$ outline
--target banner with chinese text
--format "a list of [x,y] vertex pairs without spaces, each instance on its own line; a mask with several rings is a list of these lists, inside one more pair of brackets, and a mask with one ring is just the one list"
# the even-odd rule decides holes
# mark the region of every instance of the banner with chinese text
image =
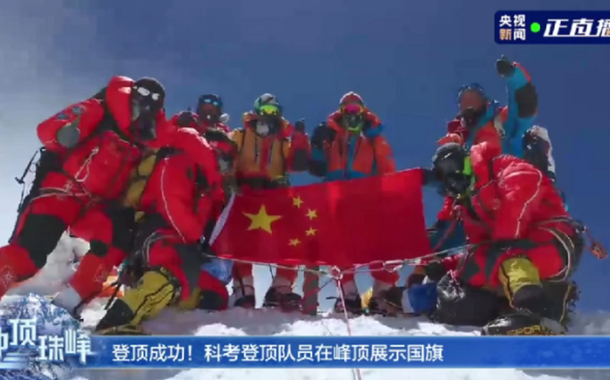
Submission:
[[610,11],[498,11],[495,15],[495,41],[499,44],[605,44],[610,43]]
[[155,337],[92,337],[92,356],[88,357],[86,367],[97,368],[289,368],[502,368],[610,368],[610,337],[414,337],[408,336],[394,337],[178,337],[159,336]]

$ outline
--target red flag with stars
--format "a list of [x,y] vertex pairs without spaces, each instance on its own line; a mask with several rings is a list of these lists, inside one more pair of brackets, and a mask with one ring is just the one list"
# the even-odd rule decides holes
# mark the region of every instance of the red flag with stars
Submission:
[[235,198],[224,221],[218,221],[219,233],[212,243],[212,249],[218,256],[262,263],[271,263],[289,265],[328,265],[340,267],[377,261],[399,260],[420,257],[430,253],[430,244],[427,237],[424,217],[421,169],[411,169],[392,174],[348,181],[340,181],[274,190],[251,191]]

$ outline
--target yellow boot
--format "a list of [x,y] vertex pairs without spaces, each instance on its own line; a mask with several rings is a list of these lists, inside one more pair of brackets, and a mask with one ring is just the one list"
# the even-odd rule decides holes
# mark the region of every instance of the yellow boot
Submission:
[[142,321],[152,318],[165,308],[175,299],[179,292],[178,284],[173,275],[163,268],[146,271],[135,288],[126,290],[123,297],[115,301],[96,327],[96,333],[103,335],[146,335],[141,326]]
[[552,313],[552,304],[540,280],[538,269],[527,258],[517,257],[503,261],[499,271],[499,279],[502,284],[505,294],[513,311],[507,315],[501,316],[484,327],[482,333],[486,335],[555,335],[562,334],[564,329]]

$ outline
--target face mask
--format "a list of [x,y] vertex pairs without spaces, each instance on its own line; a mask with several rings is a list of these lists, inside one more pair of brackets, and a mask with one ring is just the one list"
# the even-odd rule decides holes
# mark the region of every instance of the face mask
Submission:
[[468,129],[470,129],[476,126],[479,120],[485,113],[485,108],[477,111],[474,107],[470,107],[461,112],[460,119],[462,126]]
[[346,129],[351,132],[358,132],[362,129],[363,121],[363,115],[359,113],[347,113],[342,116],[343,126]]
[[156,114],[161,110],[163,102],[160,94],[151,91],[144,87],[135,87],[132,89],[131,106],[131,116],[132,124],[136,134],[136,138],[146,141],[156,138]]
[[218,108],[213,105],[209,104],[204,104],[204,105],[200,107],[199,111],[199,115],[198,115],[200,119],[208,121],[211,123],[216,123],[219,121],[220,117],[220,113]]
[[443,193],[453,198],[459,198],[467,193],[473,179],[472,165],[469,157],[465,157],[462,162],[454,160],[443,160],[435,164],[435,174],[437,178],[442,184]]
[[145,114],[139,116],[136,120],[131,123],[133,127],[136,135],[136,138],[143,141],[148,141],[153,140],[157,137],[156,130],[156,120],[154,115],[149,114]]
[[261,136],[267,136],[270,132],[271,128],[270,124],[264,121],[258,121],[256,124],[256,133]]

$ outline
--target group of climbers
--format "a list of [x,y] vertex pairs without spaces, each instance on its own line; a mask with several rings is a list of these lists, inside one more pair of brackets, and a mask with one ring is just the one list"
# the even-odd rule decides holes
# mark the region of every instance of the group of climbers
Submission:
[[[135,81],[125,77],[115,77],[93,97],[69,107],[39,125],[38,134],[43,147],[32,189],[21,205],[15,230],[7,246],[0,248],[0,297],[16,282],[32,276],[43,266],[65,229],[91,243],[68,287],[52,301],[78,317],[83,306],[99,293],[112,268],[122,266],[121,283],[129,285],[122,297],[115,300],[96,328],[102,334],[143,334],[140,323],[168,306],[222,310],[228,307],[227,279],[218,277],[213,268],[221,261],[210,257],[207,244],[215,224],[231,195],[290,186],[289,172],[307,172],[325,181],[349,180],[397,172],[390,144],[383,136],[384,126],[359,95],[351,91],[342,97],[337,110],[307,136],[303,119],[291,124],[284,116],[282,105],[273,94],[263,94],[243,116],[243,127],[229,130],[222,98],[212,94],[200,96],[195,111],[185,110],[167,120],[164,107],[165,90],[157,80],[146,78]],[[558,331],[540,323],[543,318],[562,325],[575,292],[570,278],[584,248],[583,227],[571,219],[556,185],[548,131],[533,124],[538,109],[536,90],[524,68],[503,58],[497,62],[498,73],[506,80],[510,102],[505,108],[487,97],[480,85],[465,86],[458,94],[459,114],[447,127],[448,132],[435,156],[432,170],[425,171],[428,184],[437,188],[446,199],[438,221],[428,230],[435,251],[445,252],[450,248],[469,247],[464,253],[423,264],[415,269],[407,287],[397,287],[398,273],[378,267],[371,271],[374,282],[370,297],[361,297],[352,274],[342,278],[343,302],[337,302],[334,309],[354,313],[393,314],[400,310],[423,314],[444,323],[485,325],[486,334],[511,334],[517,331]],[[294,291],[297,268],[278,268],[262,305],[297,309],[302,298]],[[234,306],[252,307],[256,304],[252,265],[236,261],[232,266]],[[466,289],[465,296],[455,300],[455,286]]]
[[[426,182],[446,197],[437,221],[429,230],[433,250],[439,254],[436,258],[415,267],[405,286],[394,286],[383,294],[386,315],[404,314],[427,315],[435,322],[457,325],[482,326],[483,335],[556,335],[566,332],[571,309],[578,296],[578,290],[571,278],[577,268],[585,247],[585,227],[568,214],[563,193],[557,189],[551,145],[547,130],[533,124],[538,108],[537,93],[524,67],[503,57],[497,61],[497,72],[506,81],[509,98],[507,107],[499,107],[498,102],[488,98],[480,85],[463,86],[458,95],[459,114],[448,126],[448,134],[438,142],[442,144],[434,155],[432,169],[425,172]],[[606,257],[606,252],[595,243],[592,250],[598,257]],[[451,250],[458,250],[457,254],[447,255]]]

